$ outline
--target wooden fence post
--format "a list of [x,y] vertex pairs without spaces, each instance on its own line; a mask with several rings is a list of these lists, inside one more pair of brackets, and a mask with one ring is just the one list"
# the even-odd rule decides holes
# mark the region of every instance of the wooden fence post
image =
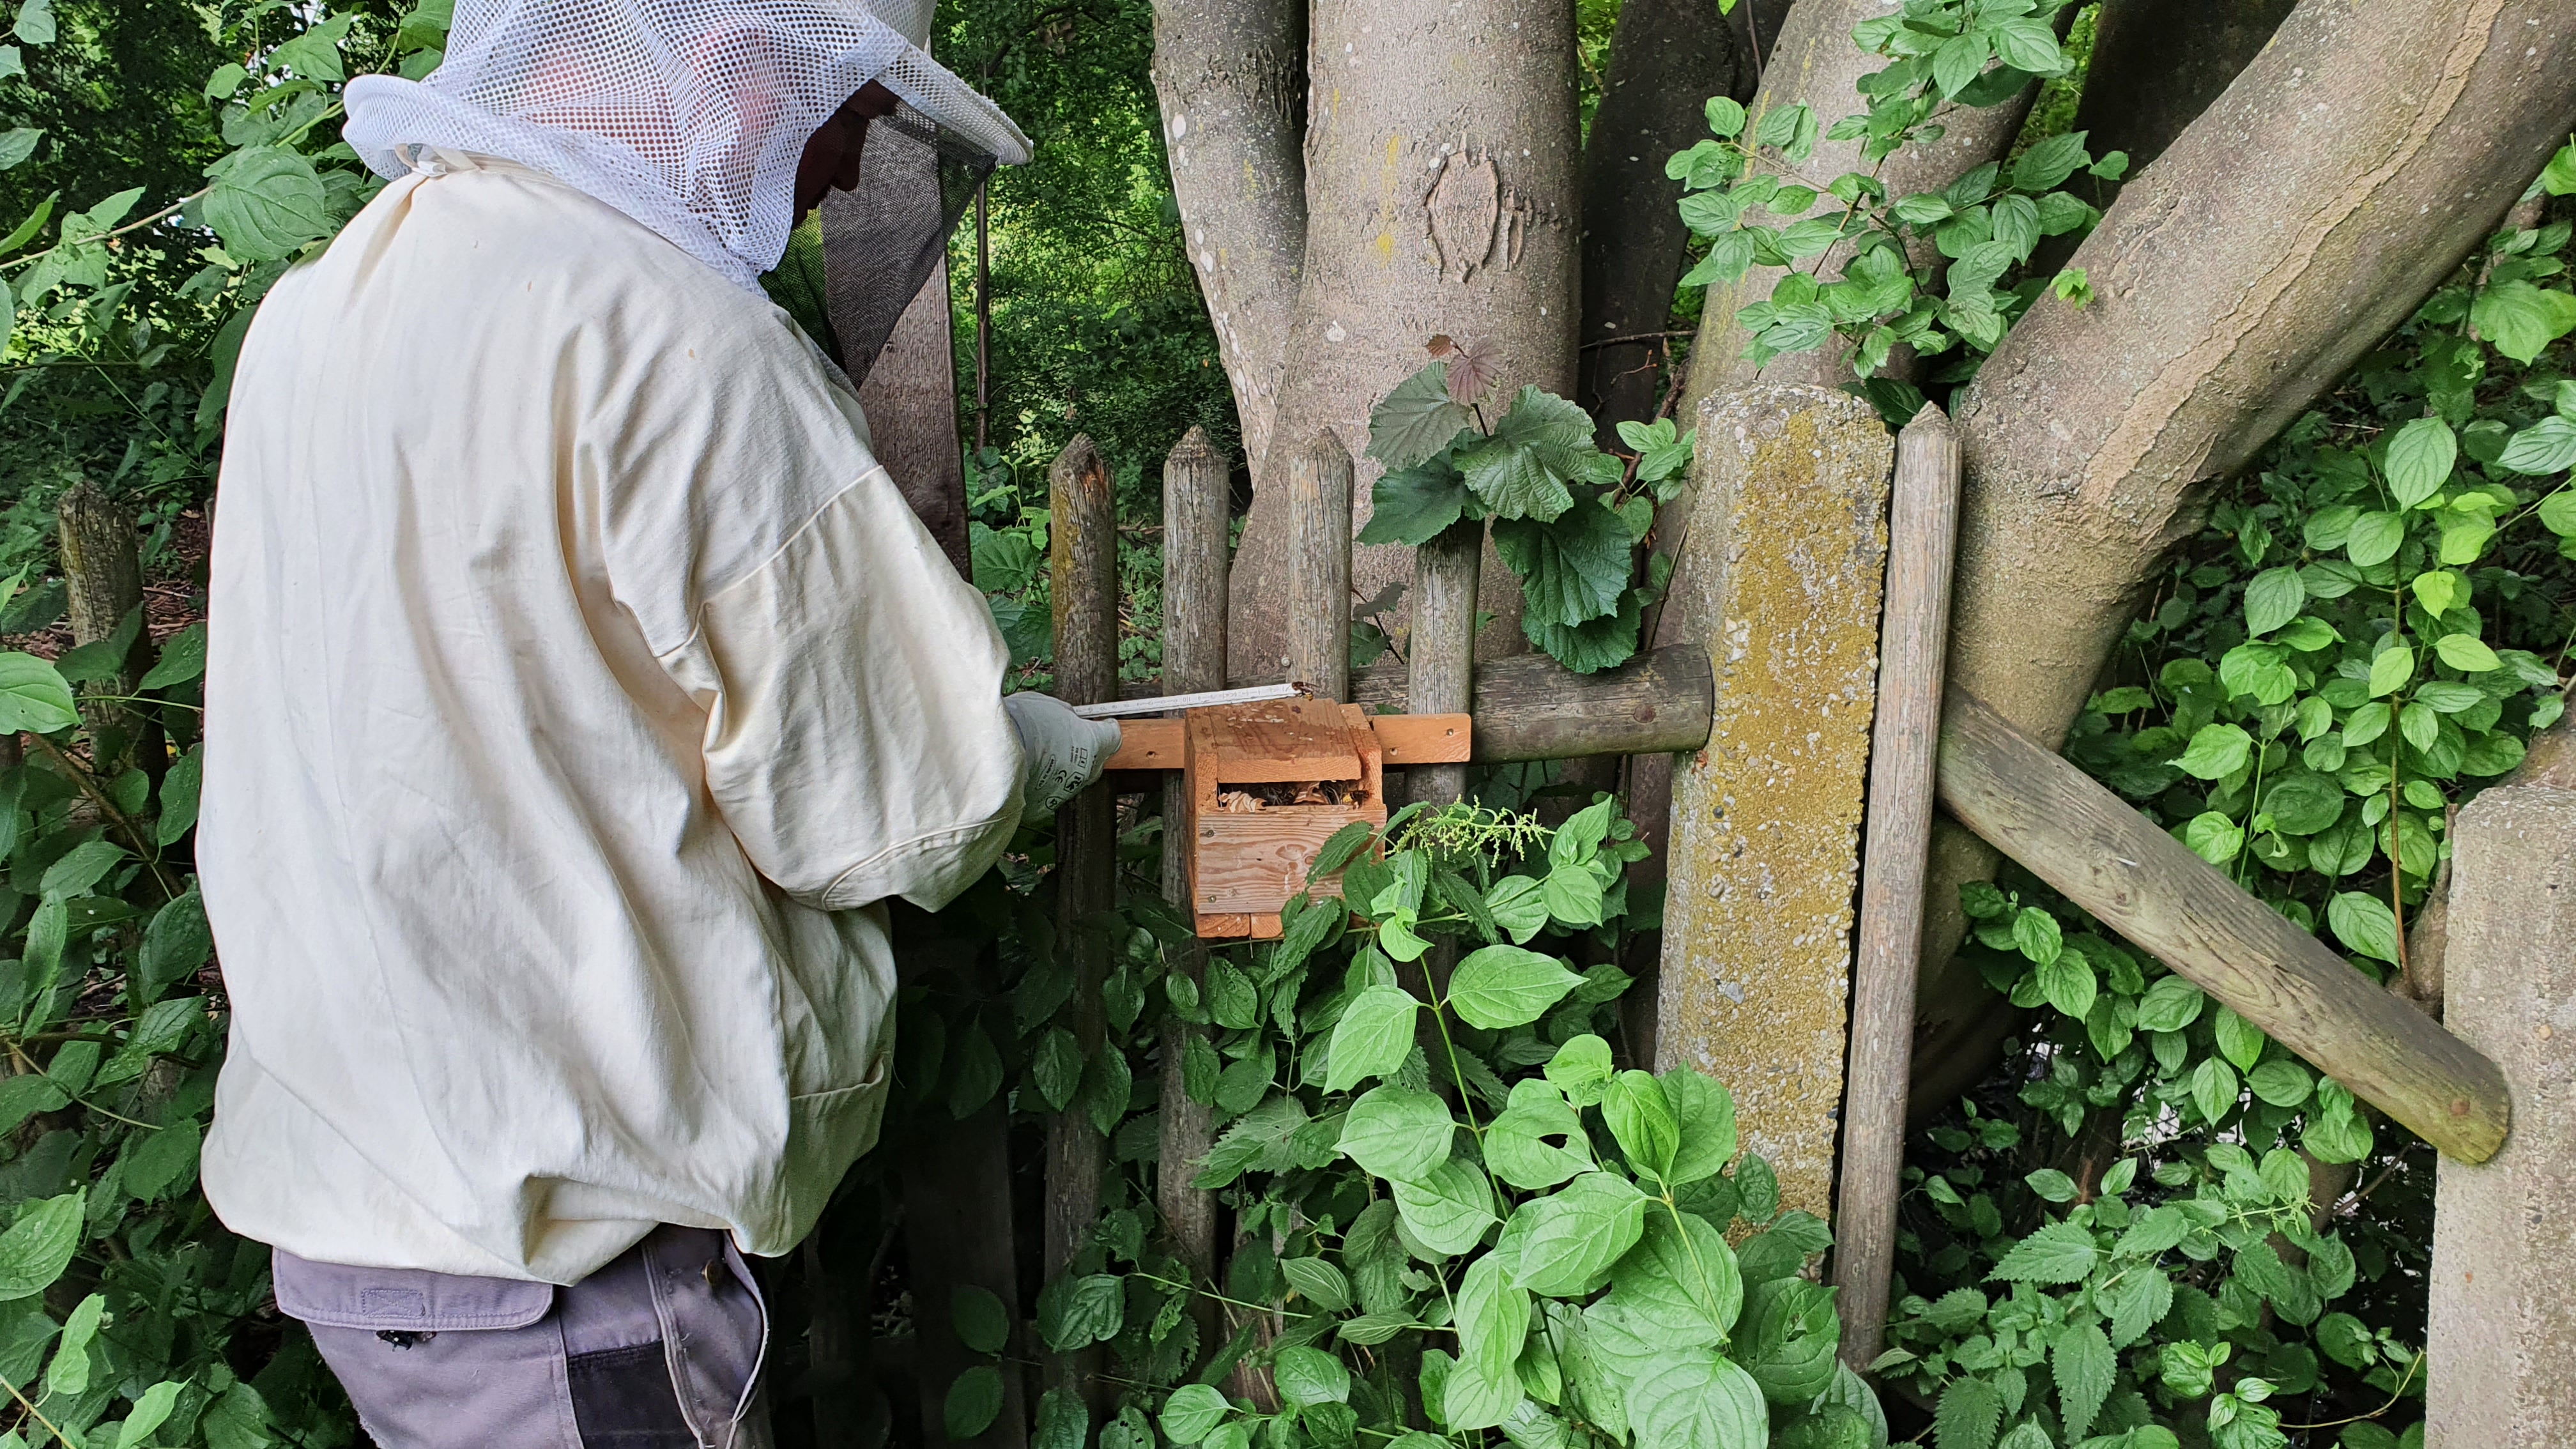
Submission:
[[[1055,645],[1055,693],[1070,704],[1097,703],[1117,697],[1117,598],[1115,522],[1110,473],[1088,436],[1077,435],[1051,466],[1051,576]],[[1084,791],[1058,813],[1056,950],[1072,954],[1078,981],[1064,1009],[1087,1062],[1104,1050],[1105,1020],[1101,996],[1106,969],[1104,943],[1083,926],[1089,916],[1114,907],[1115,800],[1105,782]],[[1078,1105],[1050,1120],[1047,1143],[1044,1266],[1050,1280],[1066,1271],[1098,1218],[1109,1145]],[[1051,1356],[1047,1382],[1097,1401],[1099,1349],[1095,1346],[1070,1355]]]
[[2568,1248],[2576,1236],[2576,1052],[2576,790],[2510,785],[2480,794],[2457,817],[2444,989],[2445,1019],[2461,1038],[2498,1061],[2513,1094],[2514,1130],[2493,1158],[2473,1166],[2446,1156],[2438,1164],[2427,1345],[2431,1358],[2424,1440],[2429,1449],[2551,1449],[2576,1441],[2576,1303],[2564,1285]]
[[1887,1312],[1900,1191],[1917,967],[1919,958],[1961,471],[1961,446],[1944,413],[1928,403],[1899,434],[1890,508],[1890,536],[1875,722],[1873,726],[1841,1158],[1832,1264],[1843,1327],[1840,1356],[1858,1372],[1878,1356]]
[[1674,768],[1667,899],[1658,992],[1657,1064],[1693,1066],[1732,1090],[1745,1143],[1777,1168],[1784,1206],[1828,1214],[1844,1071],[1845,1009],[1860,816],[1874,694],[1891,441],[1869,405],[1850,394],[1804,385],[1761,385],[1714,397],[1700,407],[1695,465],[1698,497],[1662,629],[1707,649],[1717,680],[1712,730],[1704,748]]
[[[1484,527],[1481,522],[1460,522],[1416,549],[1411,605],[1411,630],[1407,641],[1409,713],[1461,713],[1471,709],[1474,678],[1473,647]],[[1413,801],[1446,805],[1463,795],[1466,769],[1464,765],[1417,766],[1408,771],[1408,792]]]
[[1349,663],[1352,495],[1354,470],[1349,454],[1335,435],[1323,429],[1291,454],[1288,483],[1288,548],[1287,671],[1290,681],[1309,685],[1318,697],[1344,702],[1349,697]]
[[[59,543],[67,589],[68,614],[76,646],[109,638],[143,602],[142,579],[133,518],[93,483],[84,481],[63,492],[58,502]],[[93,734],[123,731],[125,751],[157,781],[164,769],[159,730],[149,713],[131,703],[96,701],[83,704],[82,712]],[[117,675],[97,693],[132,696],[153,665],[154,652],[147,627],[140,627]],[[116,767],[103,757],[99,762],[104,777],[113,778]]]
[[[1230,486],[1226,459],[1212,447],[1203,429],[1192,427],[1169,456],[1164,472],[1163,693],[1191,692],[1224,688]],[[1188,1098],[1182,1069],[1189,1043],[1205,1032],[1175,1015],[1163,1027],[1157,1200],[1176,1248],[1200,1284],[1216,1283],[1217,1205],[1213,1194],[1191,1186],[1199,1162],[1211,1148],[1213,1109]],[[1188,920],[1193,911],[1182,822],[1186,814],[1186,780],[1180,771],[1164,773],[1162,886],[1165,899]],[[1204,1295],[1193,1295],[1191,1310],[1204,1354],[1218,1348],[1216,1304]],[[1173,953],[1172,968],[1195,983],[1203,979],[1206,949],[1194,939]]]

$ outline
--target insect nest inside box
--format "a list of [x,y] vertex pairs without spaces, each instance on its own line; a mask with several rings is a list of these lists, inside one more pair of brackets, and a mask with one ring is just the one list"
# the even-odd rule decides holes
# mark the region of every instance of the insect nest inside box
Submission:
[[1217,797],[1218,807],[1226,813],[1247,814],[1280,807],[1327,805],[1363,805],[1367,803],[1367,792],[1362,781],[1354,780],[1258,783],[1220,791]]

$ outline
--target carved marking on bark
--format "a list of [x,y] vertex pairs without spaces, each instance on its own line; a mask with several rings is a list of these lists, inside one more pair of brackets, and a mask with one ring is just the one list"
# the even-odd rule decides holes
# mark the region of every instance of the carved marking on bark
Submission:
[[[2414,112],[2408,129],[2380,164],[2335,195],[2246,289],[2260,304],[2233,310],[2220,320],[2233,325],[2208,337],[2167,366],[2124,414],[2121,423],[2092,455],[2076,497],[2083,507],[2108,507],[2116,502],[2123,481],[2148,459],[2167,428],[2176,424],[2202,381],[2221,366],[2254,331],[2272,322],[2272,309],[2287,291],[2310,274],[2316,254],[2352,215],[2432,140],[2434,132],[2449,120],[2475,66],[2492,42],[2493,28],[2506,0],[2489,0],[2459,32],[2438,75],[2438,98]],[[2196,482],[2216,439],[2212,440],[2157,492],[2169,497]]]
[[1446,279],[1454,262],[1461,282],[1470,280],[1478,267],[1487,263],[1496,246],[1504,211],[1504,195],[1491,154],[1471,154],[1463,138],[1454,153],[1443,147],[1437,177],[1423,201],[1426,230],[1441,276]]

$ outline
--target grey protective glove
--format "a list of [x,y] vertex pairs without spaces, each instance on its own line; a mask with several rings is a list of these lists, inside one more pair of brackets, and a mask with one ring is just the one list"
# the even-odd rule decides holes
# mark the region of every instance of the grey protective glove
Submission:
[[1041,694],[1025,692],[1005,696],[1002,701],[1024,750],[1023,815],[1033,816],[1052,812],[1100,777],[1109,758],[1119,750],[1123,733],[1116,720],[1085,720],[1063,701]]

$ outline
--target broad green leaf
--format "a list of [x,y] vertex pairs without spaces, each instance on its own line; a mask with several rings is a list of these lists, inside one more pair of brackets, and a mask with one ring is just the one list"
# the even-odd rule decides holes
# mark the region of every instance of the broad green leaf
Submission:
[[2487,285],[2471,306],[2470,320],[2482,337],[2505,355],[2528,366],[2544,348],[2576,327],[2576,294],[2542,288],[2518,279]]
[[1465,1272],[1457,1291],[1455,1324],[1460,1343],[1460,1359],[1498,1383],[1509,1377],[1527,1339],[1531,1315],[1530,1292],[1506,1279],[1500,1253],[1488,1253],[1478,1258]]
[[1581,978],[1565,968],[1556,958],[1515,946],[1486,946],[1462,959],[1452,977],[1446,1003],[1471,1024],[1489,1030],[1504,1030],[1537,1020],[1581,982]]
[[2174,764],[2188,775],[2205,780],[2221,779],[2244,766],[2250,756],[2252,738],[2245,730],[2234,724],[2219,723],[2202,726]]
[[1679,1143],[1667,1180],[1678,1187],[1716,1175],[1734,1157],[1738,1141],[1734,1105],[1724,1085],[1686,1065],[1663,1072],[1659,1080],[1679,1129]]
[[2023,1237],[2006,1254],[1989,1276],[1994,1280],[2060,1284],[2079,1282],[2089,1274],[2101,1258],[2089,1229],[2069,1221],[2048,1224]]
[[1605,895],[1600,877],[1588,866],[1553,866],[1541,885],[1540,894],[1550,916],[1562,924],[1579,927],[1601,924],[1605,914]]
[[2373,511],[2363,513],[2353,521],[2346,539],[2347,555],[2355,566],[2368,567],[2384,562],[2394,556],[2404,536],[2405,526],[2401,516],[2393,513]]
[[174,1380],[164,1380],[154,1384],[137,1399],[122,1425],[114,1449],[134,1449],[146,1443],[169,1418],[175,1408],[184,1383]]
[[[1482,1140],[1487,1166],[1496,1176],[1516,1188],[1531,1192],[1551,1187],[1593,1167],[1580,1115],[1555,1085],[1544,1079],[1530,1078],[1513,1083],[1507,1108],[1489,1124]],[[1550,1141],[1562,1137],[1563,1145]]]
[[2468,634],[2450,634],[2437,639],[2434,644],[2435,652],[2443,663],[2468,673],[2480,673],[2497,669],[2501,662],[2493,650],[2483,642]]
[[107,1302],[101,1294],[91,1293],[82,1300],[64,1322],[54,1356],[48,1367],[45,1380],[46,1394],[59,1396],[66,1401],[77,1399],[87,1391],[92,1365],[89,1349],[100,1326]]
[[1744,1367],[1771,1402],[1784,1408],[1811,1404],[1832,1383],[1841,1328],[1833,1308],[1834,1290],[1792,1275],[1757,1284],[1747,1290],[1742,1323],[1729,1352]]
[[1177,1388],[1166,1401],[1160,1415],[1160,1424],[1165,1435],[1178,1445],[1196,1445],[1208,1436],[1232,1409],[1220,1390],[1210,1385],[1193,1383]]
[[333,228],[326,192],[310,161],[296,152],[277,146],[259,146],[235,153],[195,213],[216,230],[230,255],[247,262],[286,259],[306,244],[329,234]]
[[125,857],[125,852],[112,841],[98,839],[85,842],[64,855],[45,871],[39,889],[45,900],[65,900],[86,893]]
[[981,1434],[992,1425],[1003,1407],[1005,1386],[1000,1370],[989,1364],[978,1364],[965,1369],[951,1383],[943,1404],[943,1426],[947,1439],[962,1443]]
[[2053,1169],[2039,1169],[2025,1175],[2025,1181],[2037,1195],[2049,1202],[2062,1204],[2072,1202],[2079,1192],[2077,1184],[2064,1172]]
[[1462,474],[1444,459],[1436,456],[1414,467],[1391,470],[1380,477],[1372,487],[1372,514],[1356,540],[1361,543],[1422,545],[1457,523],[1471,497]]
[[2384,648],[2372,659],[2368,684],[2372,698],[2383,697],[2403,688],[2414,676],[2414,653],[2411,647],[2401,643]]
[[[2015,164],[2012,178],[2014,187],[2034,195],[2053,190],[2086,161],[2088,132],[2069,132],[2035,143]],[[2029,21],[2017,23],[2048,35],[2052,60],[2040,66],[2024,65],[2007,50],[2005,56],[2007,63],[2036,74],[2048,74],[2056,68],[2054,33],[2045,22]],[[2025,39],[2035,47],[2037,37],[2026,34]]]
[[2079,952],[2067,951],[2035,967],[2043,997],[2060,1012],[2080,1021],[2090,1014],[2098,989],[2097,979],[2090,963]]
[[2042,964],[2055,960],[2063,950],[2062,928],[2050,913],[2038,907],[2023,907],[2015,916],[2011,932],[2016,948],[2029,960]]
[[2103,1330],[2092,1322],[2068,1327],[2058,1338],[2051,1354],[2051,1365],[2058,1390],[2063,1423],[2069,1440],[2082,1439],[2110,1394],[2117,1368],[2117,1358]]
[[2417,418],[2397,430],[2388,443],[2385,466],[2391,490],[2402,507],[2412,508],[2432,496],[2449,479],[2457,457],[2457,440],[2448,423],[2438,417]]
[[1610,1300],[1661,1344],[1715,1345],[1731,1331],[1742,1308],[1744,1289],[1736,1257],[1717,1230],[1695,1214],[1675,1214],[1659,1205],[1650,1205],[1640,1239],[1613,1267]]
[[960,1284],[951,1292],[951,1326],[959,1341],[975,1352],[999,1355],[1007,1345],[1010,1328],[1008,1312],[999,1298],[987,1289],[972,1284]]
[[1593,1105],[1601,1100],[1602,1091],[1614,1073],[1614,1060],[1608,1044],[1600,1036],[1586,1033],[1566,1041],[1551,1058],[1544,1069],[1545,1080],[1557,1087],[1576,1107]]
[[[2498,466],[2527,475],[2544,475],[2564,471],[2576,465],[2576,419],[2554,415],[2514,434],[2497,458]],[[2544,511],[2544,523],[2563,535],[2572,530],[2547,521],[2550,516]]]
[[1517,1374],[1508,1370],[1500,1376],[1489,1376],[1473,1364],[1462,1361],[1452,1366],[1443,1384],[1440,1399],[1442,1420],[1454,1434],[1499,1427],[1506,1423],[1526,1399]]
[[1963,1375],[1953,1379],[1940,1395],[1935,1417],[1935,1442],[1938,1449],[1993,1449],[2003,1406],[1995,1388],[1984,1379]]
[[52,733],[77,724],[79,716],[71,691],[52,663],[21,651],[0,652],[0,735],[24,731]]
[[39,129],[21,127],[0,133],[0,171],[11,170],[24,163],[34,152],[45,132]]
[[1575,1296],[1593,1285],[1637,1242],[1643,1228],[1647,1199],[1631,1184],[1607,1171],[1582,1174],[1554,1194],[1525,1202],[1515,1210],[1494,1250],[1514,1282],[1538,1294],[1554,1297]]
[[1473,1248],[1496,1221],[1493,1195],[1482,1171],[1453,1157],[1437,1166],[1419,1183],[1393,1179],[1390,1189],[1406,1227],[1427,1250],[1446,1255],[1462,1254]]
[[1609,1082],[1602,1105],[1603,1115],[1631,1168],[1660,1180],[1667,1180],[1679,1143],[1679,1125],[1661,1084],[1649,1073],[1629,1069]]
[[1083,1400],[1070,1389],[1059,1387],[1048,1390],[1042,1397],[1038,1406],[1036,1430],[1032,1440],[1033,1449],[1084,1449],[1089,1441],[1090,1413]]
[[2306,591],[2297,568],[2284,566],[2265,570],[2247,583],[2244,601],[2244,610],[2249,633],[2259,636],[2285,625],[2298,616],[2306,601]]
[[1435,1168],[1448,1161],[1456,1125],[1448,1105],[1430,1093],[1392,1085],[1380,1085],[1359,1098],[1348,1112],[1338,1144],[1341,1153],[1375,1176],[1398,1182],[1416,1182],[1426,1180]]
[[1279,1260],[1279,1268],[1291,1287],[1316,1307],[1327,1312],[1339,1312],[1347,1309],[1352,1303],[1351,1285],[1342,1270],[1322,1257],[1302,1256]]
[[1115,1337],[1124,1326],[1125,1293],[1121,1278],[1108,1274],[1061,1277],[1045,1286],[1037,1303],[1037,1324],[1041,1337],[1050,1348],[1062,1354]]
[[15,38],[30,45],[50,45],[57,39],[56,23],[51,0],[22,0],[12,31]]
[[2345,795],[2339,783],[2321,774],[2295,770],[2279,777],[2264,790],[2261,809],[2274,817],[2274,830],[2291,835],[2309,835],[2336,822],[2342,812]]
[[2207,1121],[2214,1124],[2222,1120],[2237,1103],[2239,1095],[2238,1079],[2233,1069],[2226,1063],[2216,1058],[2208,1058],[2199,1062],[2189,1078],[2190,1097]]
[[1627,1403],[1638,1449],[1763,1449],[1769,1442],[1768,1413],[1760,1388],[1744,1370],[1705,1346],[1665,1350],[1627,1386]]
[[1370,414],[1370,442],[1366,455],[1378,459],[1392,470],[1410,469],[1444,451],[1461,430],[1473,426],[1475,414],[1449,397],[1446,361],[1435,361],[1397,386]]
[[1344,1091],[1371,1078],[1392,1074],[1404,1061],[1413,1048],[1419,1002],[1408,992],[1396,986],[1373,986],[1364,991],[1347,1006],[1333,1033],[1328,1053],[1327,1091]]
[[2184,842],[2198,855],[2211,865],[2225,865],[2240,853],[2245,839],[2243,830],[2229,817],[2215,812],[2204,811],[2186,824]]
[[1631,577],[1633,543],[1626,525],[1610,509],[1595,501],[1578,502],[1548,523],[1527,519],[1500,519],[1491,531],[1497,554],[1521,578],[1526,607],[1547,621],[1572,625],[1616,612]]
[[2328,923],[2338,938],[2352,951],[2394,965],[2398,959],[2394,911],[2385,899],[2356,892],[2341,892],[2328,904]]
[[2298,1107],[2312,1095],[2312,1080],[2306,1068],[2295,1062],[2284,1060],[2275,1060],[2255,1066],[2248,1075],[2248,1084],[2258,1098],[2275,1107]]
[[59,1278],[80,1243],[85,1189],[41,1201],[28,1209],[6,1233],[0,1233],[0,1301],[11,1301],[43,1291]]
[[1525,875],[1509,875],[1496,880],[1486,893],[1485,902],[1497,925],[1517,943],[1524,944],[1546,925],[1549,918],[1541,881]]
[[160,659],[139,683],[143,689],[159,689],[194,680],[203,674],[205,662],[207,635],[203,621],[188,626],[172,636],[160,646]]
[[1351,1386],[1350,1372],[1336,1357],[1324,1351],[1300,1345],[1281,1349],[1272,1366],[1273,1378],[1283,1402],[1298,1407],[1347,1401]]

